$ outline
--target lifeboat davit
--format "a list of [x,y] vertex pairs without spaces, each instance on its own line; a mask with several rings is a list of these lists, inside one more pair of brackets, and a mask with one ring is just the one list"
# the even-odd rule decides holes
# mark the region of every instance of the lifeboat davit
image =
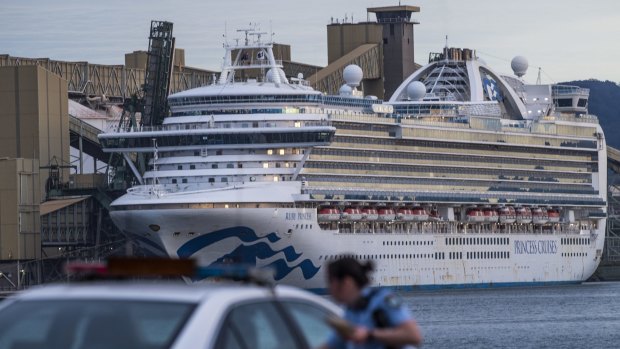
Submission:
[[341,218],[341,214],[339,209],[338,208],[330,207],[323,207],[318,210],[318,220],[321,221],[337,221]]
[[547,210],[542,210],[544,209],[536,207],[531,209],[532,219],[532,220],[534,224],[544,224],[548,222],[549,220]]
[[470,223],[479,223],[484,222],[485,218],[481,209],[479,208],[472,208],[467,211],[466,216],[466,221]]
[[518,207],[515,209],[516,213],[516,222],[519,223],[531,223],[532,221],[532,215],[531,211],[529,207]]
[[442,219],[442,217],[441,217],[436,209],[432,209],[429,214],[428,217],[429,220],[432,221],[441,221]]
[[351,207],[346,207],[343,211],[341,217],[343,220],[354,221],[358,221],[362,220],[363,215],[361,210],[359,208]]
[[547,211],[549,223],[558,223],[560,220],[560,214],[559,210],[555,209],[548,209]]
[[390,221],[395,219],[396,215],[395,211],[391,208],[385,207],[380,207],[382,208],[378,208],[378,220],[385,221]]
[[499,222],[505,224],[511,224],[515,222],[516,220],[516,213],[513,207],[509,206],[510,207],[502,207],[498,209]]

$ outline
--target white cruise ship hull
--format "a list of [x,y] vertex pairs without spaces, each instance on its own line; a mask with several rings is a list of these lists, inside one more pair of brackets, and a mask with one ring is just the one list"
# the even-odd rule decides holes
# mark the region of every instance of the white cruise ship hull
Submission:
[[[569,85],[529,85],[522,81],[524,58],[514,61],[521,69],[512,76],[499,75],[468,49],[449,49],[429,55],[429,63],[406,78],[385,103],[375,98],[361,98],[362,69],[353,65],[345,67],[339,95],[326,95],[312,88],[299,77],[290,84],[274,56],[271,43],[248,42],[252,30],[245,30],[244,45],[227,45],[219,82],[171,95],[168,99],[171,113],[160,126],[124,127],[98,136],[105,152],[122,154],[128,166],[114,170],[116,181],[125,181],[128,167],[139,184],[113,203],[111,214],[118,227],[155,253],[199,260],[201,264],[242,263],[275,269],[274,281],[317,290],[325,289],[324,265],[346,253],[376,262],[373,286],[406,288],[487,286],[581,282],[593,275],[603,252],[607,200],[606,141],[596,117],[587,113],[589,90]],[[266,70],[264,78],[235,81],[235,70]],[[245,50],[251,58],[257,51],[269,59],[248,63],[231,59]],[[148,169],[137,166],[148,162]]]
[[[393,233],[389,234],[347,233],[319,229],[316,209],[277,208],[216,208],[192,209],[149,209],[112,211],[112,217],[118,226],[138,239],[146,248],[178,258],[195,258],[203,265],[234,262],[274,268],[276,282],[322,291],[325,287],[325,264],[344,253],[375,261],[377,267],[372,279],[373,286],[404,288],[441,288],[528,285],[583,282],[593,274],[599,263],[604,241],[604,219],[596,230],[573,234],[435,233]],[[148,227],[157,225],[159,232]]]

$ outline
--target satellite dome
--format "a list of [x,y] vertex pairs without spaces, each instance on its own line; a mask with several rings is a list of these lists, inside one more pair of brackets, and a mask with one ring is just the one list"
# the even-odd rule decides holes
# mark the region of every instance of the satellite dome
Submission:
[[516,76],[521,77],[525,74],[528,68],[528,62],[526,58],[522,56],[516,56],[512,59],[511,63],[511,67],[513,71]]
[[352,95],[352,91],[353,89],[349,85],[345,84],[344,85],[343,84],[339,90],[339,94],[345,96],[350,96]]
[[[269,82],[275,82],[274,70],[272,68],[268,70],[266,74],[266,80]],[[281,68],[277,68],[277,71],[280,77],[280,82],[283,83],[288,83],[288,81],[284,72]]]
[[407,88],[407,96],[412,100],[418,101],[422,99],[426,94],[426,87],[422,82],[418,81],[414,81],[408,85]]
[[361,68],[357,65],[351,64],[344,68],[343,73],[343,79],[345,80],[346,84],[352,87],[360,86],[359,85],[363,77],[363,73]]

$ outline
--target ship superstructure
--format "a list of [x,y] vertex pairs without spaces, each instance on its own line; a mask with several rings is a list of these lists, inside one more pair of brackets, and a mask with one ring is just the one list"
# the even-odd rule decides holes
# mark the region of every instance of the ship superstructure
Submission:
[[[197,258],[204,264],[237,262],[273,267],[276,281],[311,288],[324,288],[323,265],[345,252],[377,262],[373,282],[376,286],[407,287],[444,287],[579,282],[591,276],[599,262],[603,246],[606,210],[605,139],[595,116],[587,114],[588,90],[570,86],[525,84],[521,78],[528,64],[522,57],[513,60],[516,77],[498,75],[470,50],[448,49],[430,56],[429,63],[406,79],[387,102],[364,96],[356,89],[362,79],[360,67],[350,66],[343,71],[345,83],[337,96],[328,96],[310,88],[301,76],[288,81],[271,49],[271,43],[263,43],[258,33],[248,30],[242,44],[227,45],[222,74],[214,84],[169,96],[172,113],[159,128],[107,133],[99,137],[107,152],[152,152],[151,170],[137,175],[141,184],[113,203],[112,217],[122,230],[154,251],[180,258]],[[264,69],[264,78],[236,81],[234,73],[242,69]]]

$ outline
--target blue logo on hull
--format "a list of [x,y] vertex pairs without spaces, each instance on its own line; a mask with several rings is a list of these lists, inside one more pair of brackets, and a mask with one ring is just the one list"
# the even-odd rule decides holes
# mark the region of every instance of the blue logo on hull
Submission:
[[278,281],[284,278],[296,268],[300,268],[304,277],[306,280],[314,277],[320,268],[315,266],[309,259],[305,259],[290,267],[289,263],[296,262],[303,254],[297,252],[292,246],[288,246],[280,250],[274,250],[270,244],[281,240],[275,233],[271,233],[263,237],[259,237],[253,230],[247,227],[239,226],[220,230],[200,236],[190,240],[181,246],[177,251],[177,255],[181,258],[189,258],[197,252],[228,238],[237,238],[244,242],[232,251],[223,255],[211,265],[231,262],[255,265],[258,259],[264,260],[272,257],[279,253],[283,253],[285,257],[274,261],[266,266],[275,270],[274,280]]

